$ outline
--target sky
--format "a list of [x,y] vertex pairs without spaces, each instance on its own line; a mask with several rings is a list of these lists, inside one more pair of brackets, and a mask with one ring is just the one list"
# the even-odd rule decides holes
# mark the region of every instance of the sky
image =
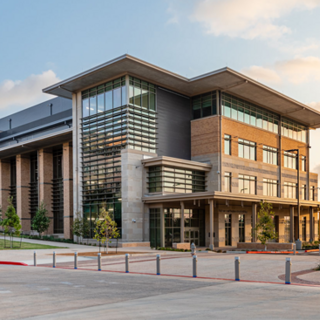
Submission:
[[[0,0],[0,118],[53,97],[42,93],[43,88],[126,53],[189,78],[227,66],[301,102],[320,110],[320,0],[123,0],[119,1],[109,0]],[[311,133],[311,170],[320,174],[320,129]]]

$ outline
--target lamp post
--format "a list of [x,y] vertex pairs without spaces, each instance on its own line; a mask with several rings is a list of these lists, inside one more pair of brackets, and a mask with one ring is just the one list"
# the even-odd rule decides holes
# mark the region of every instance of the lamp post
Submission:
[[297,228],[298,232],[298,238],[296,241],[296,248],[297,250],[301,250],[302,248],[302,243],[300,239],[300,163],[299,165],[300,158],[299,153],[299,149],[291,149],[289,150],[285,150],[285,152],[297,152],[297,168],[296,166],[297,172],[297,195],[296,193],[297,201],[297,210],[298,224]]

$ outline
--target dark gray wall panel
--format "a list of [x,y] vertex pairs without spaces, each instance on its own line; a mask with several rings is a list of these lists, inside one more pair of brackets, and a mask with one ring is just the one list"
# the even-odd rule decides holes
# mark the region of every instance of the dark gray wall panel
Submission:
[[158,127],[157,154],[160,156],[167,156],[191,160],[191,139],[190,124],[191,118],[190,99],[174,93],[157,88],[157,107]]
[[67,99],[58,97],[28,108],[0,119],[0,131],[4,131],[9,130],[9,120],[11,119],[12,129],[26,125],[38,120],[49,117],[50,115],[50,104],[52,104],[52,115],[54,115],[68,110],[72,110],[72,100]]

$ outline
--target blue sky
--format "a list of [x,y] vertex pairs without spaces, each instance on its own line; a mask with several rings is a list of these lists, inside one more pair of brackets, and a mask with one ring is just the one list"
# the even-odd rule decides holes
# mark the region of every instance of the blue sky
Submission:
[[[2,0],[0,6],[0,117],[1,117],[52,97],[42,94],[41,89],[58,81],[126,53],[185,76],[190,77],[228,66],[304,103],[320,109],[320,0],[141,0],[123,0],[119,1],[103,0],[12,0],[8,1]],[[320,134],[316,133],[312,135],[315,142],[320,138]],[[312,165],[318,165],[315,156]]]

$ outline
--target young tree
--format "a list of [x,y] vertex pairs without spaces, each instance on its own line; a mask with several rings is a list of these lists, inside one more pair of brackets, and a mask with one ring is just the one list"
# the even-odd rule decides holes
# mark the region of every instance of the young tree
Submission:
[[103,206],[100,210],[99,219],[96,220],[95,225],[94,233],[95,233],[94,239],[102,243],[106,243],[106,252],[108,255],[108,245],[110,241],[111,238],[118,238],[120,235],[119,231],[118,231],[116,222],[113,219],[112,215],[106,210],[105,206]]
[[275,227],[273,221],[274,213],[272,210],[272,205],[269,203],[265,202],[261,202],[260,205],[260,209],[258,213],[258,220],[255,228],[254,231],[257,235],[257,239],[264,245],[265,245],[265,251],[267,247],[266,244],[268,240],[277,239],[278,235],[275,231]]
[[82,238],[83,241],[83,238],[89,235],[90,230],[90,226],[88,220],[83,217],[80,212],[77,212],[76,215],[76,219],[75,217],[72,227],[72,233],[78,237],[78,243],[80,238]]
[[5,214],[6,217],[1,221],[1,226],[3,226],[5,231],[5,233],[9,233],[11,238],[11,249],[13,241],[12,236],[15,235],[19,236],[20,234],[21,227],[20,220],[19,216],[16,213],[16,211],[12,203],[12,197],[8,197],[8,205],[7,210]]
[[50,224],[50,220],[47,216],[48,210],[47,212],[46,206],[43,201],[41,201],[40,206],[37,210],[35,215],[33,219],[32,220],[32,228],[38,232],[41,237],[41,235],[42,233],[48,230]]

